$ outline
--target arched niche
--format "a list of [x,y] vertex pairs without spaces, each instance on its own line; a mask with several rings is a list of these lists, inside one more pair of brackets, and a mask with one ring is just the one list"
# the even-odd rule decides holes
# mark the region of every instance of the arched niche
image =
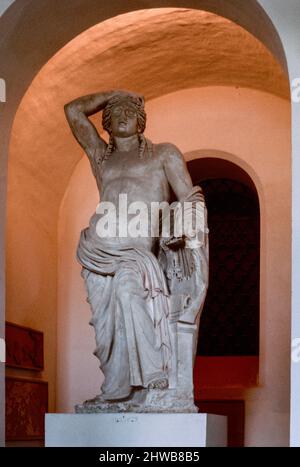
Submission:
[[194,185],[200,185],[204,194],[208,211],[208,222],[210,233],[210,284],[201,319],[197,355],[202,356],[259,356],[259,309],[260,255],[260,214],[258,194],[252,179],[244,170],[231,162],[217,158],[202,158],[189,161],[188,166]]
[[[241,387],[257,381],[258,375],[260,283],[260,211],[258,194],[254,183],[248,173],[236,164],[226,159],[215,157],[202,157],[188,161],[188,167],[194,184],[198,184],[202,187],[206,200],[208,211],[208,221],[210,233],[210,284],[201,319],[197,356],[202,357],[208,357],[212,356],[221,357],[219,364],[224,366],[224,357],[257,357],[257,361],[253,359],[244,361],[245,365],[251,363],[248,367],[248,374],[242,373],[240,383]],[[228,385],[230,378],[228,374],[224,380],[224,386]],[[237,372],[231,361],[228,367]],[[235,359],[239,366],[243,363]],[[254,369],[253,362],[257,362]]]
[[201,412],[209,411],[228,417],[228,446],[243,446],[245,434],[245,390],[256,387],[259,383],[259,354],[260,290],[260,210],[258,193],[254,182],[246,170],[228,159],[229,155],[221,151],[205,150],[192,153],[196,158],[189,161],[187,165],[194,184],[200,185],[205,196],[208,213],[210,256],[210,276],[208,292],[201,317],[197,353],[194,371],[194,384],[197,403]]
[[[55,2],[43,0],[37,3],[27,2],[22,5],[22,11],[17,3],[13,4],[0,20],[0,24],[4,39],[1,44],[1,56],[6,56],[7,60],[1,62],[0,74],[8,83],[7,103],[4,110],[0,128],[2,136],[0,144],[1,156],[1,171],[4,183],[1,184],[1,198],[5,200],[6,187],[5,182],[6,167],[11,126],[20,101],[33,78],[47,61],[63,46],[81,32],[91,26],[108,18],[131,10],[148,7],[159,7],[170,6],[165,2],[143,2],[137,1],[120,5],[120,2],[112,2],[104,7],[99,7],[99,2],[94,0],[88,2],[76,0],[70,5],[68,1]],[[267,15],[257,2],[229,2],[202,1],[180,2],[174,1],[171,6],[195,8],[200,8],[217,13],[235,21],[253,34],[267,46],[286,70],[283,48],[277,32]],[[1,262],[4,267],[4,245],[2,241],[1,250]],[[4,202],[1,206],[1,213],[4,217],[5,205]],[[29,52],[35,50],[34,54]],[[4,221],[0,224],[4,226]]]
[[[268,48],[287,74],[287,66],[283,48],[279,35],[270,19],[257,0],[250,0],[246,2],[242,0],[234,2],[228,0],[220,2],[213,0],[174,0],[171,5],[163,0],[146,1],[134,0],[129,3],[115,0],[102,5],[96,0],[74,0],[71,5],[68,0],[55,1],[51,0],[41,0],[37,2],[27,2],[20,7],[19,2],[14,2],[7,10],[0,19],[0,26],[4,40],[0,44],[0,55],[7,58],[0,63],[0,76],[7,82],[7,101],[0,125],[1,136],[0,150],[3,155],[1,170],[5,175],[7,161],[9,140],[12,123],[19,104],[26,90],[36,75],[51,57],[76,36],[94,25],[113,17],[132,11],[166,7],[191,8],[208,11],[224,17],[234,22],[252,34]],[[1,193],[5,199],[6,188],[4,184]]]

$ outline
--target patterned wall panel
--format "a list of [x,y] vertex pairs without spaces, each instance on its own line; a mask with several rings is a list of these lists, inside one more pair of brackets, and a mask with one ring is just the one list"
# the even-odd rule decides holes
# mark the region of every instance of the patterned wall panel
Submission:
[[6,366],[24,369],[39,371],[43,370],[44,363],[43,340],[43,333],[39,331],[26,327],[17,325],[6,321]]

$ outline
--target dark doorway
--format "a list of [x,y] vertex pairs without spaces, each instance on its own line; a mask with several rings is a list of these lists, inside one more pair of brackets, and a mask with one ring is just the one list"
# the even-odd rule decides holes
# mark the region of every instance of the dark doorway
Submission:
[[[201,356],[259,356],[259,282],[260,258],[260,217],[258,196],[252,181],[246,173],[235,165],[223,160],[215,159],[209,159],[209,174],[205,173],[205,159],[197,159],[189,163],[189,168],[194,184],[198,184],[202,187],[206,200],[208,215],[210,254],[210,279],[208,293],[201,318],[197,354]],[[215,177],[212,176],[212,168],[215,173]],[[218,172],[218,165],[223,167]],[[223,170],[226,165],[228,170]]]

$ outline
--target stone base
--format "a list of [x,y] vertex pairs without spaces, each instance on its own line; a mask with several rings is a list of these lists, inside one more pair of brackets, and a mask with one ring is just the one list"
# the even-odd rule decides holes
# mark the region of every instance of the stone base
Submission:
[[128,414],[120,413],[100,414],[46,414],[45,441],[46,447],[207,447],[222,447],[227,445],[227,417],[205,414],[144,414],[132,413]]
[[163,390],[157,389],[148,390],[137,390],[128,400],[113,402],[103,400],[100,396],[75,406],[75,413],[113,413],[124,412],[147,413],[197,413],[198,409],[194,402],[193,394],[173,389],[167,389]]

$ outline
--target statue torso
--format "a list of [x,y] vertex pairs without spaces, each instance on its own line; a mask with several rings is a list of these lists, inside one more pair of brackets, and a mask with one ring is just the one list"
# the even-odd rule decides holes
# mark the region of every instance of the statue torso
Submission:
[[[145,152],[142,158],[139,157],[138,151],[122,152],[114,151],[107,159],[103,161],[102,168],[100,188],[100,201],[113,203],[116,208],[117,226],[117,232],[119,233],[118,226],[119,218],[123,213],[119,212],[120,194],[123,201],[127,198],[127,206],[135,202],[142,202],[148,209],[148,214],[151,215],[151,202],[158,202],[169,201],[170,192],[168,181],[165,174],[162,159],[162,146],[157,144],[154,148],[152,156]],[[113,244],[117,246],[133,246],[145,248],[151,250],[155,243],[155,238],[141,238],[119,237],[117,233],[117,238],[105,239],[101,239],[102,243]],[[134,214],[127,214],[128,224],[137,214],[136,210]],[[148,218],[150,227],[150,218]]]
[[137,152],[119,152],[115,151],[103,162],[100,198],[103,201],[118,202],[118,198],[119,194],[126,194],[128,198],[128,202],[142,201],[148,204],[154,201],[169,201],[169,187],[162,163],[160,151],[155,151],[150,158],[146,153],[141,159]]

